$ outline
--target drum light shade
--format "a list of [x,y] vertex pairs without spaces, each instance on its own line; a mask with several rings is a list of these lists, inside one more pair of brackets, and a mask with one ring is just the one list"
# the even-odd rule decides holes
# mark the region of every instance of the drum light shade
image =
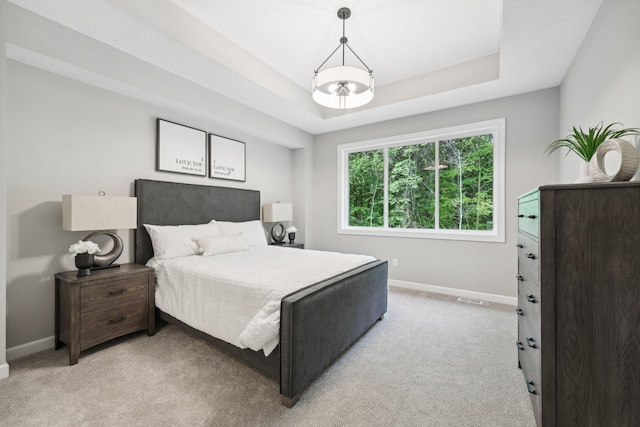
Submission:
[[374,80],[372,75],[368,72],[362,69],[351,66],[339,66],[329,68],[319,72],[314,77],[313,83],[312,98],[319,104],[330,108],[341,109],[357,108],[370,102],[374,96]]

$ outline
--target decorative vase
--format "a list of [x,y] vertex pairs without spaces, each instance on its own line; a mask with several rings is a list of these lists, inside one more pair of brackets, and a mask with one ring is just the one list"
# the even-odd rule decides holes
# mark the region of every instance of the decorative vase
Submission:
[[290,244],[294,244],[295,238],[296,233],[294,232],[290,232],[292,233],[288,233],[289,241]]
[[[629,181],[637,172],[640,160],[635,147],[629,142],[623,139],[610,139],[603,142],[597,149],[589,164],[589,175],[597,182],[614,182]],[[617,152],[620,158],[620,163],[618,171],[611,175],[607,174],[604,163],[605,155],[610,152]]]
[[83,253],[75,255],[75,264],[78,269],[77,277],[85,277],[91,275],[91,267],[93,266],[94,258],[94,254]]
[[593,183],[594,179],[590,176],[589,172],[590,168],[590,163],[588,162],[582,162],[580,165],[580,174],[579,178],[574,182],[577,183]]
[[271,230],[271,236],[275,244],[282,244],[283,241],[286,235],[286,230],[284,226],[280,223],[276,223],[278,224],[274,224]]

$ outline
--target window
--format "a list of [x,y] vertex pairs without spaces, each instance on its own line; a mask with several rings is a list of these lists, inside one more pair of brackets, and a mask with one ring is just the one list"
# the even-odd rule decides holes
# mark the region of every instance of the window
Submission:
[[354,234],[504,242],[504,119],[490,121],[413,134],[338,146],[339,178],[338,233]]

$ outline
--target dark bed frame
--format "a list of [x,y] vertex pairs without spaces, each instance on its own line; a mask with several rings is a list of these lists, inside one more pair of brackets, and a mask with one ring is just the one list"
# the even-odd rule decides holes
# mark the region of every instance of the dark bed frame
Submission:
[[[302,391],[370,328],[377,321],[382,319],[387,309],[387,261],[377,260],[307,287],[283,297],[281,304],[280,344],[267,358],[263,353],[237,347],[190,327],[179,320],[158,310],[159,316],[166,321],[183,327],[279,383],[282,404],[288,407],[295,405]],[[135,193],[138,200],[138,227],[135,233],[135,263],[145,264],[153,255],[152,243],[143,224],[168,225],[195,224],[207,223],[212,219],[223,221],[247,221],[260,219],[260,192],[251,190],[157,181],[139,179],[135,181]]]

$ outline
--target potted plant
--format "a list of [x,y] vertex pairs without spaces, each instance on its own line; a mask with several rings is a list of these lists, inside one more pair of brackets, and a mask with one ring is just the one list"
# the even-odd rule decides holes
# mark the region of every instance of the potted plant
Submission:
[[290,244],[294,244],[296,232],[297,232],[297,228],[295,226],[291,226],[286,229],[288,235]]
[[640,131],[636,128],[625,128],[618,130],[611,128],[615,125],[622,125],[616,122],[604,127],[603,122],[600,123],[586,132],[580,127],[579,128],[573,127],[573,132],[562,139],[557,140],[551,143],[545,151],[550,154],[559,149],[565,147],[570,151],[566,153],[573,152],[586,162],[581,165],[581,178],[576,182],[594,182],[588,176],[588,164],[600,145],[607,140],[612,139],[619,138],[626,135],[638,135]]
[[90,268],[92,267],[94,259],[94,254],[100,251],[99,245],[91,241],[83,241],[81,240],[76,243],[71,245],[68,252],[75,258],[75,264],[78,269],[77,277],[91,276],[91,272]]

